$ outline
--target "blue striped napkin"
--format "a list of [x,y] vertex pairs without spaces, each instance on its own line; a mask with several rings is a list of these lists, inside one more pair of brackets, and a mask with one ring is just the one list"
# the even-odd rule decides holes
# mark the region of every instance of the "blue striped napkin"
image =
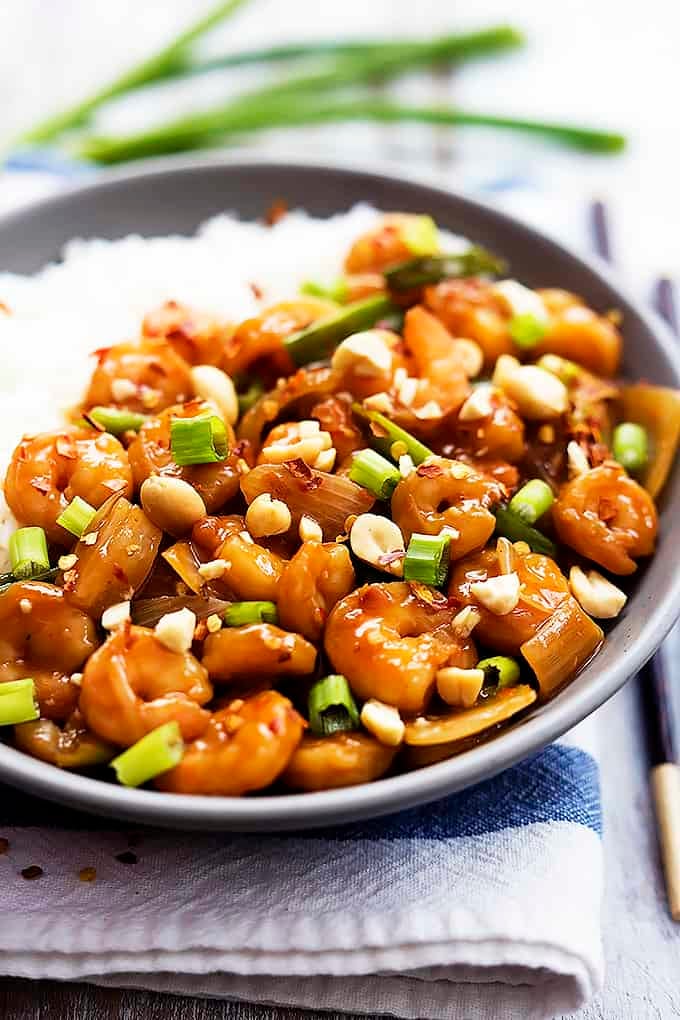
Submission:
[[[493,779],[434,804],[375,821],[304,834],[271,837],[182,834],[136,829],[98,821],[5,790],[0,792],[0,835],[10,842],[0,861],[4,911],[0,934],[0,975],[67,979],[326,1010],[437,1020],[538,1020],[576,1009],[597,993],[603,972],[600,926],[602,866],[598,764],[580,736],[549,747]],[[51,186],[47,174],[0,174],[3,204],[10,202],[12,181],[17,183],[17,201]],[[20,872],[34,864],[44,870],[38,880],[28,881]],[[83,882],[78,875],[83,868],[96,868],[95,881]]]

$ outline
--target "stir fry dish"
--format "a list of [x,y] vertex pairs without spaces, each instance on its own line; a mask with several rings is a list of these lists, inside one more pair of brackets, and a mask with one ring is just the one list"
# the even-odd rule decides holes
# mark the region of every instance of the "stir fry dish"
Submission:
[[603,645],[605,623],[625,612],[627,581],[654,552],[659,522],[655,503],[671,467],[680,430],[680,401],[675,391],[621,380],[622,326],[616,309],[592,310],[576,295],[560,289],[533,290],[513,278],[503,260],[476,246],[449,253],[429,216],[387,214],[347,251],[341,280],[305,282],[299,293],[236,324],[170,300],[145,316],[138,338],[97,351],[89,387],[61,429],[22,437],[5,474],[5,498],[17,523],[9,544],[11,572],[0,578],[0,725],[15,748],[60,768],[90,770],[123,784],[186,794],[238,796],[257,791],[315,791],[358,784],[448,758],[487,738],[568,683]]

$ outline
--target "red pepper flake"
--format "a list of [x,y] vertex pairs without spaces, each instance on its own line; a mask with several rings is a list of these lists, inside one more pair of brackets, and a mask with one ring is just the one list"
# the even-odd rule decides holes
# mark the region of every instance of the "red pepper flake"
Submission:
[[92,356],[98,359],[99,365],[107,358],[109,354],[112,349],[112,346],[106,346],[93,350],[91,353]]
[[271,226],[275,225],[288,214],[289,206],[285,199],[281,198],[276,198],[271,204],[265,213],[264,218],[265,225]]
[[8,839],[4,837],[0,837],[0,855],[4,855],[9,851],[10,843]]
[[443,468],[437,464],[420,464],[416,470],[416,474],[421,477],[427,477],[431,478],[438,477],[444,473]]
[[278,735],[282,733],[284,729],[284,725],[282,720],[278,717],[274,717],[269,724],[269,729],[273,734]]
[[303,488],[307,491],[312,491],[318,488],[323,482],[323,478],[312,470],[302,458],[299,458],[284,462],[285,467],[294,478],[300,482]]
[[448,606],[448,597],[436,589],[428,586],[419,582],[408,582],[411,592],[415,598],[429,606],[438,607]]
[[264,292],[262,288],[256,283],[251,281],[248,285],[252,293],[256,300],[260,300],[264,297]]
[[375,422],[371,421],[369,428],[370,432],[377,438],[386,438],[388,435],[388,431],[384,427],[379,424]]
[[116,855],[115,854],[115,859],[121,863],[127,865],[133,865],[138,862],[138,858],[136,854],[129,850]]
[[48,479],[44,477],[38,477],[31,480],[31,487],[32,487],[43,494],[48,494],[51,490],[51,485]]
[[393,550],[393,551],[381,554],[378,559],[378,563],[381,565],[387,565],[405,558],[405,550]]
[[106,432],[105,427],[90,416],[88,412],[83,411],[81,417],[87,422],[90,427],[99,432]]
[[598,515],[603,522],[608,522],[614,519],[617,514],[617,509],[615,504],[610,500],[606,498],[603,498],[599,500]]
[[90,883],[95,881],[97,873],[96,868],[92,867],[83,867],[79,872],[78,878],[81,882]]
[[56,450],[58,454],[66,459],[73,460],[77,459],[77,449],[71,437],[63,435],[57,437],[55,444]]
[[122,583],[128,583],[128,576],[119,564],[113,562],[112,567],[112,571],[115,578]]
[[44,873],[43,869],[36,865],[31,865],[21,870],[20,874],[25,880],[31,881],[40,878]]

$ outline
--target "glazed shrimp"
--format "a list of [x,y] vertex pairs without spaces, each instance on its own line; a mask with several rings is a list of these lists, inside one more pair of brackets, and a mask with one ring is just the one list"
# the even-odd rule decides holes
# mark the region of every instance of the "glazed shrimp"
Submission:
[[446,665],[469,667],[477,661],[474,646],[468,641],[458,639],[450,626],[456,611],[450,608],[444,595],[432,605],[418,586],[400,582],[366,585],[343,598],[331,612],[326,627],[324,644],[326,652],[336,671],[346,676],[354,692],[362,699],[376,698],[407,713],[424,712],[433,692],[437,670]]
[[457,443],[468,452],[476,457],[500,460],[513,464],[518,462],[523,458],[526,448],[524,423],[517,413],[516,405],[499,389],[493,388],[488,389],[488,414],[481,414],[485,407],[480,407],[480,416],[471,419],[458,417],[455,426],[455,432]]
[[319,641],[329,614],[335,604],[353,589],[356,579],[349,552],[346,546],[338,543],[308,542],[304,543],[290,561],[285,564],[278,586],[278,606],[281,623],[287,629],[302,634],[311,641]]
[[275,691],[264,691],[245,699],[239,699],[213,714],[205,731],[187,748],[180,764],[154,781],[159,789],[170,792],[222,796],[238,796],[270,786],[286,767],[302,736],[305,724],[288,699]]
[[98,641],[95,625],[90,616],[71,605],[62,589],[42,582],[28,581],[13,584],[0,597],[0,683],[30,676],[34,681],[41,715],[49,720],[63,721],[72,713],[78,701],[79,689],[70,679],[96,648]]
[[436,428],[461,406],[470,392],[468,377],[454,338],[440,321],[422,306],[415,306],[406,313],[403,330],[405,349],[411,363],[411,373],[417,380],[413,396],[408,391],[409,381],[400,385],[397,395],[394,418],[402,427],[426,433]]
[[383,775],[389,769],[398,749],[381,744],[373,737],[361,732],[333,733],[320,738],[305,735],[293,755],[282,776],[283,783],[292,789],[310,791],[345,787],[373,781]]
[[143,413],[156,413],[169,406],[189,399],[193,394],[189,365],[164,339],[144,338],[139,341],[122,343],[97,351],[98,362],[91,379],[84,401],[85,407],[103,405],[124,407],[132,411]]
[[551,353],[575,361],[599,376],[610,377],[616,375],[620,363],[622,347],[622,336],[611,320],[587,307],[579,297],[566,291],[556,289],[538,290],[550,315],[550,326],[546,334],[531,353],[537,357],[544,353]]
[[516,349],[508,330],[508,316],[500,299],[494,293],[491,283],[475,278],[445,280],[438,284],[426,287],[424,291],[424,304],[447,328],[453,336],[472,339],[481,347],[487,366],[492,366],[501,354],[515,354]]
[[[345,259],[344,268],[348,274],[370,273],[381,270],[390,265],[413,258],[415,254],[434,253],[437,249],[437,238],[435,229],[429,218],[414,214],[395,213],[382,217],[376,226],[355,241]],[[427,253],[423,246],[422,241],[430,242],[426,245]]]
[[218,364],[223,356],[225,343],[233,335],[234,327],[207,314],[193,309],[174,301],[168,301],[149,313],[143,320],[142,329],[143,336],[150,338],[160,338],[167,342],[179,356],[191,365]]
[[272,381],[282,375],[289,375],[293,370],[293,364],[284,346],[285,338],[333,311],[337,307],[331,302],[310,297],[300,297],[294,300],[281,302],[270,307],[257,316],[243,321],[225,344],[220,367],[231,376],[252,371],[259,377],[266,376]]
[[629,477],[621,466],[612,461],[606,462],[564,484],[552,508],[553,521],[560,540],[587,558],[592,560],[615,574],[626,575],[634,572],[636,568],[635,558],[653,554],[658,525],[656,508],[650,496],[639,484]]
[[236,495],[239,489],[240,471],[246,463],[242,455],[247,452],[241,444],[235,444],[233,431],[229,424],[225,423],[229,452],[225,460],[214,463],[180,467],[173,461],[170,443],[171,422],[175,418],[192,418],[207,413],[215,413],[212,405],[200,400],[193,400],[187,403],[167,408],[159,415],[146,421],[127,450],[136,486],[140,487],[144,480],[152,475],[162,475],[180,478],[192,485],[201,496],[208,511],[212,512],[222,507]]
[[176,652],[168,649],[146,628],[131,626],[118,629],[89,659],[83,673],[79,706],[88,727],[102,739],[118,746],[130,746],[155,727],[173,720],[178,723],[185,741],[194,739],[204,731],[210,719],[210,713],[201,707],[212,698],[213,692],[206,669],[188,652]]
[[126,451],[114,436],[88,429],[69,427],[61,430],[24,438],[15,450],[5,480],[5,499],[19,523],[42,526],[49,540],[63,546],[71,544],[74,538],[57,523],[57,519],[74,497],[78,496],[97,509],[116,491],[130,497],[132,490],[132,474]]
[[474,630],[475,639],[495,650],[512,655],[517,654],[522,644],[534,636],[540,627],[570,595],[567,580],[555,562],[547,556],[532,552],[520,553],[513,550],[513,568],[520,578],[521,590],[519,602],[513,610],[503,615],[495,615],[476,600],[470,590],[472,584],[501,574],[496,551],[492,549],[485,549],[456,563],[452,569],[449,587],[449,596],[460,603],[474,605],[480,615],[480,620]]
[[361,431],[355,423],[351,410],[352,398],[349,394],[337,394],[315,405],[310,412],[310,417],[319,421],[321,429],[330,434],[333,447],[336,451],[336,464],[344,462],[354,451],[365,448],[365,441]]
[[209,517],[196,524],[192,533],[192,540],[198,548],[208,554],[208,558],[225,560],[225,570],[220,580],[237,599],[277,601],[279,580],[283,571],[285,561],[275,552],[254,541],[248,532],[243,517],[235,515],[220,517]]
[[458,559],[475,549],[483,547],[495,529],[495,519],[489,508],[500,501],[505,496],[502,486],[488,477],[478,473],[465,464],[439,457],[431,457],[398,484],[392,497],[392,517],[400,528],[407,543],[413,532],[437,535],[446,527],[451,529],[450,555],[454,559]]
[[98,617],[110,606],[130,599],[141,587],[152,570],[162,537],[162,531],[148,519],[141,508],[132,504],[124,496],[113,496],[99,510],[74,548],[76,563],[63,574],[64,590],[73,605]]
[[299,634],[287,632],[276,626],[263,623],[223,629],[206,637],[202,662],[212,680],[223,683],[241,679],[273,679],[279,676],[294,675],[307,675],[313,672],[316,661],[317,649]]

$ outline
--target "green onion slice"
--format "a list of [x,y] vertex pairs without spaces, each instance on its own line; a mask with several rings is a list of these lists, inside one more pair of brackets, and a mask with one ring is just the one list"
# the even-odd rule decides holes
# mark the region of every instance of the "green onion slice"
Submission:
[[237,394],[239,409],[239,415],[243,415],[258,401],[265,391],[262,383],[258,380],[254,380],[246,390]]
[[96,510],[88,503],[76,495],[57,519],[56,523],[76,537],[80,538],[96,514]]
[[483,690],[486,696],[495,693],[498,689],[514,686],[520,681],[520,667],[516,660],[509,657],[499,655],[483,659],[478,662],[476,668],[482,669],[485,675]]
[[219,462],[224,460],[229,452],[226,429],[223,421],[215,415],[200,415],[192,418],[173,418],[171,422],[171,450],[174,461],[179,466],[186,466]]
[[403,572],[404,580],[421,582],[430,586],[439,587],[444,584],[448,573],[451,536],[446,534],[428,535],[414,533],[411,537],[403,563]]
[[393,463],[387,460],[374,450],[365,448],[354,456],[349,472],[349,478],[357,484],[367,489],[379,499],[386,500],[390,498],[401,478],[400,472]]
[[512,541],[525,541],[534,552],[540,553],[554,558],[557,552],[555,544],[545,535],[525,522],[516,514],[512,512],[507,508],[499,507],[494,511],[496,519],[496,534],[504,536]]
[[229,627],[235,627],[258,623],[264,623],[277,624],[279,619],[276,603],[269,601],[243,601],[234,603],[226,608],[223,615],[224,624]]
[[479,246],[472,246],[464,252],[447,255],[424,255],[398,264],[385,271],[384,276],[388,289],[395,293],[412,290],[423,286],[440,282],[444,279],[466,277],[480,274],[499,275],[506,270],[505,262],[490,252]]
[[576,363],[572,361],[553,354],[545,354],[538,359],[537,366],[560,378],[565,385],[569,385],[574,382],[584,370]]
[[17,580],[23,580],[35,577],[38,574],[49,569],[50,565],[45,532],[41,527],[32,526],[20,528],[11,535],[9,542],[9,553],[12,573]]
[[299,290],[303,294],[333,301],[339,304],[343,304],[347,301],[348,293],[348,286],[345,278],[339,278],[330,284],[324,285],[315,281],[307,281],[303,282]]
[[509,334],[517,347],[527,350],[535,347],[544,336],[547,330],[547,325],[531,313],[520,313],[511,318],[508,327]]
[[0,683],[0,726],[12,725],[35,720],[39,717],[34,680],[30,678],[24,678]]
[[415,256],[435,255],[440,250],[438,230],[435,221],[428,215],[420,215],[407,221],[400,228],[404,242],[410,253]]
[[137,432],[148,418],[143,414],[134,412],[121,408],[113,407],[97,406],[87,411],[87,417],[106,431],[118,437],[128,431]]
[[126,787],[136,787],[173,768],[181,761],[184,751],[184,746],[179,725],[176,721],[170,721],[151,731],[111,761],[111,766],[115,771],[119,782]]
[[391,449],[394,443],[403,443],[406,447],[406,452],[412,459],[416,466],[430,457],[434,456],[434,452],[405,430],[392,422],[380,412],[365,409],[359,404],[353,404],[352,409],[357,415],[373,424],[377,432],[385,435],[377,435],[372,429],[371,441],[376,448],[386,455],[391,455]]
[[351,303],[340,310],[313,323],[309,326],[289,336],[283,344],[297,366],[323,359],[343,340],[355,333],[369,328],[385,316],[394,311],[394,306],[388,297],[381,295],[376,295]]
[[324,736],[341,731],[355,730],[359,728],[359,713],[346,679],[343,675],[330,675],[314,683],[309,694],[308,705],[310,728],[315,735]]
[[516,515],[527,524],[534,524],[550,507],[554,500],[554,494],[549,485],[543,480],[537,478],[531,480],[521,487],[511,499],[507,509]]
[[625,422],[620,424],[614,429],[613,436],[612,452],[614,457],[627,471],[636,472],[645,467],[648,461],[649,453],[649,448],[647,432],[641,425],[630,422]]

